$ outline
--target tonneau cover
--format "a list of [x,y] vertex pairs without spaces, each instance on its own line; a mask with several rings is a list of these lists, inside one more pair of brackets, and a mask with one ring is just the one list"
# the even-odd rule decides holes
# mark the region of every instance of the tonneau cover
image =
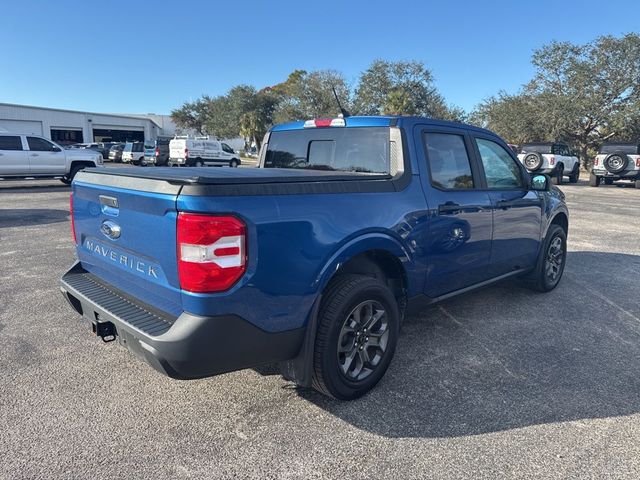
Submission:
[[317,182],[333,182],[377,180],[384,180],[393,178],[388,174],[371,174],[355,172],[308,170],[298,169],[258,168],[191,167],[187,168],[166,167],[152,168],[133,167],[129,168],[88,168],[83,171],[90,173],[166,181],[173,184],[190,185],[236,185],[259,184]]

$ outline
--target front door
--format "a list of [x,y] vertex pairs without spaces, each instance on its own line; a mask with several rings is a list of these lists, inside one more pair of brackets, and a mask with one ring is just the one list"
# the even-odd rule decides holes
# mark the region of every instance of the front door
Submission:
[[51,142],[42,138],[38,137],[27,136],[27,141],[29,149],[28,153],[30,166],[30,174],[62,175],[66,173],[66,156],[62,149]]
[[493,237],[491,255],[491,276],[497,276],[535,266],[540,242],[542,214],[542,201],[538,192],[529,189],[528,175],[510,152],[492,138],[474,134],[473,142],[483,171],[482,180],[490,196],[494,210],[493,221]]
[[451,128],[421,130],[422,147],[425,154],[421,164],[423,186],[429,207],[430,227],[423,246],[428,257],[425,288],[425,294],[432,298],[476,284],[489,278],[492,231],[492,205],[489,193],[481,189],[480,173],[473,159],[471,141],[464,130]]

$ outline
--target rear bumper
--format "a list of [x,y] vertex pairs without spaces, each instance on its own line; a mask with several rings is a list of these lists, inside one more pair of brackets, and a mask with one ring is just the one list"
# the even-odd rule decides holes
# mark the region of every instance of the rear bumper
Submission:
[[631,179],[640,178],[640,170],[629,170],[618,173],[611,173],[606,170],[597,170],[593,169],[592,172],[595,175],[601,177],[608,178]]
[[211,317],[198,316],[185,312],[176,318],[155,309],[149,305],[143,304],[84,270],[77,262],[61,279],[61,292],[73,309],[94,326],[93,331],[99,330],[98,326],[110,323],[115,327],[115,335],[120,344],[162,373],[172,378],[189,379],[205,377],[268,363],[288,360],[298,355],[304,336],[304,328],[276,333],[265,332],[242,318],[233,314]]

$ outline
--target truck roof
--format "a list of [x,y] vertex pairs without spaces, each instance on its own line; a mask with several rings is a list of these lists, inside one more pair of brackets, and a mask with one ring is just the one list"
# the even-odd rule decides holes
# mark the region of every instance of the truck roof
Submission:
[[[344,118],[346,127],[375,127],[396,126],[409,127],[416,124],[422,124],[435,126],[463,128],[496,136],[496,134],[488,130],[465,123],[435,119],[426,117],[410,116],[389,115],[387,116],[351,116]],[[271,128],[270,132],[297,130],[305,128],[305,121],[298,121],[277,125]]]

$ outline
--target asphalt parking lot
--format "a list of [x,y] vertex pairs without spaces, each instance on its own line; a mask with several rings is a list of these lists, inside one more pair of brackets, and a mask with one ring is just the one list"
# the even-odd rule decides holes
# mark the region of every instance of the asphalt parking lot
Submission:
[[248,370],[197,381],[175,381],[160,375],[116,344],[103,344],[68,307],[59,292],[58,278],[75,260],[68,218],[69,188],[56,181],[0,182],[0,478],[394,478],[640,478],[640,190],[615,186],[588,187],[585,183],[563,187],[571,210],[568,263],[560,286],[548,295],[534,294],[511,281],[450,300],[406,320],[395,358],[385,378],[372,393],[360,400],[342,404],[293,387],[278,375]]

